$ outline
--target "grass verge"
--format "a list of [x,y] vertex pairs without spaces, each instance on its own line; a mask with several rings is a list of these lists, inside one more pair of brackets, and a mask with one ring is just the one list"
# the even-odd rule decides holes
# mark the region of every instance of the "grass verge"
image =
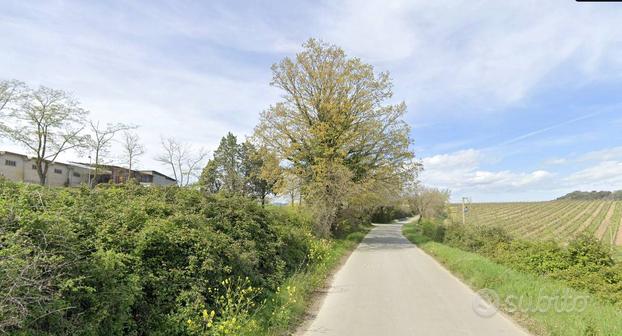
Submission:
[[274,293],[269,296],[265,303],[257,312],[254,319],[258,325],[249,336],[264,336],[291,335],[303,320],[304,314],[313,302],[314,293],[323,286],[329,277],[342,261],[360,242],[370,230],[371,226],[349,234],[345,237],[327,241],[328,247],[322,259],[311,267],[292,276]]
[[403,233],[406,237],[436,259],[475,290],[486,289],[494,291],[498,296],[497,307],[535,335],[569,336],[598,335],[622,335],[622,312],[610,304],[602,302],[592,295],[572,289],[557,281],[520,272],[496,263],[482,256],[432,241],[421,234],[415,224],[404,225]]

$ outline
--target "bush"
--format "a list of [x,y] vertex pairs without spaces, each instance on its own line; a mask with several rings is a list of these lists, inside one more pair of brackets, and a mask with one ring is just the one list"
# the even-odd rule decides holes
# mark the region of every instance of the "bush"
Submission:
[[[0,180],[0,303],[0,320],[0,332],[45,335],[67,334],[78,335],[119,335],[123,334],[184,335],[193,330],[186,320],[203,321],[203,310],[215,312],[211,324],[232,330],[242,323],[249,308],[261,302],[268,293],[276,291],[286,278],[310,263],[309,255],[321,258],[322,243],[311,234],[310,222],[304,214],[280,208],[261,208],[255,201],[241,197],[204,196],[200,191],[175,187],[145,188],[135,185],[99,187],[95,189],[52,189]],[[225,306],[220,297],[243,299],[244,307]]]
[[392,206],[378,206],[372,213],[371,217],[371,221],[375,223],[389,223],[394,220],[408,217],[412,214],[405,210],[400,207]]
[[438,242],[442,242],[445,240],[446,228],[445,226],[437,221],[425,220],[420,222],[422,234],[427,237],[434,241]]
[[486,226],[465,226],[457,224],[445,226],[438,221],[424,220],[416,226],[420,234],[430,239],[465,251],[472,252],[485,256],[496,262],[520,271],[545,276],[562,281],[575,289],[586,290],[597,295],[602,299],[622,306],[622,265],[614,263],[610,250],[594,237],[587,235],[581,235],[565,246],[555,241],[528,241],[512,238],[503,228]]

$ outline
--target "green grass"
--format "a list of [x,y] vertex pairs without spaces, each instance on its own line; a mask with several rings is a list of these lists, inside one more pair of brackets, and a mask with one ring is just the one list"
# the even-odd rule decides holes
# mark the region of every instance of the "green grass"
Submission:
[[344,257],[350,253],[360,242],[369,231],[371,227],[365,227],[359,231],[348,234],[346,237],[334,239],[328,242],[330,247],[327,254],[322,260],[306,270],[293,275],[281,286],[279,291],[270,295],[265,304],[257,311],[255,318],[258,328],[251,331],[248,335],[259,336],[291,335],[303,320],[304,314],[313,302],[314,293],[324,285],[328,278],[341,263]]
[[[487,288],[493,290],[499,295],[500,301],[499,308],[504,311],[520,324],[536,335],[562,335],[566,336],[593,335],[622,335],[622,312],[612,305],[598,300],[595,296],[572,289],[557,281],[530,274],[522,273],[496,263],[482,256],[434,242],[419,234],[414,224],[404,225],[403,232],[406,237],[436,259],[456,275],[476,290]],[[588,298],[585,308],[572,312],[556,312],[556,309],[545,309],[536,312],[539,300],[546,297],[557,297],[561,295]],[[523,312],[516,312],[511,305],[520,302],[517,298],[522,298],[522,307],[528,309],[517,309]]]

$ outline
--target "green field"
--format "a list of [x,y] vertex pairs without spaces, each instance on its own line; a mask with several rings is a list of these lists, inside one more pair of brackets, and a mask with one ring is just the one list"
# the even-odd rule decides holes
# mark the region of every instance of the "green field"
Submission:
[[[584,232],[594,235],[608,245],[622,246],[622,201],[611,201],[601,200],[593,201],[561,200],[559,201],[502,203],[477,203],[469,204],[466,219],[467,225],[494,225],[504,227],[514,236],[527,239],[554,239],[566,241]],[[462,204],[451,204],[449,220],[455,223],[462,223]]]

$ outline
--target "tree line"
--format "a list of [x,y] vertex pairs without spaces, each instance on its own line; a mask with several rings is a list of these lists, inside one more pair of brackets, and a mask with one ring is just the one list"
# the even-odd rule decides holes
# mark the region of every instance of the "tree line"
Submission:
[[[157,160],[167,165],[180,186],[192,185],[193,177],[198,177],[198,185],[204,192],[241,195],[256,198],[263,206],[270,195],[277,195],[290,202],[310,209],[314,215],[316,234],[327,237],[344,227],[356,225],[369,219],[369,214],[379,207],[403,205],[405,196],[413,194],[421,167],[411,148],[410,128],[404,119],[406,112],[406,103],[392,103],[392,80],[387,72],[376,72],[372,66],[355,57],[350,57],[337,46],[310,38],[294,57],[287,57],[272,66],[272,85],[282,91],[282,100],[264,110],[252,136],[240,142],[231,132],[223,137],[218,148],[204,167],[208,153],[172,138],[162,138],[162,150]],[[115,135],[123,133],[124,164],[131,169],[145,151],[134,131],[136,125],[106,124],[86,120],[88,113],[78,102],[65,92],[44,87],[33,89],[18,81],[1,81],[0,86],[0,113],[4,113],[0,127],[0,134],[24,146],[35,158],[41,184],[45,184],[48,165],[56,160],[61,153],[74,149],[87,149],[94,154],[96,168],[109,156],[108,151]]]
[[622,189],[617,191],[574,191],[565,195],[561,197],[557,198],[557,200],[622,200]]

